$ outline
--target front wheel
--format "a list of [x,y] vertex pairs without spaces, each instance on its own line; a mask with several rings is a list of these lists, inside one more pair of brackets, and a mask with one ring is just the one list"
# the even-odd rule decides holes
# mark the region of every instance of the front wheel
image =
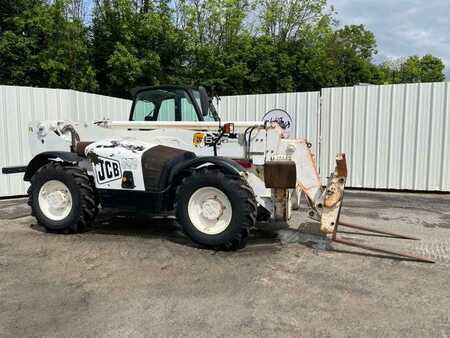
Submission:
[[211,169],[200,169],[184,180],[177,190],[177,200],[176,209],[177,219],[186,234],[196,243],[210,247],[228,250],[236,250],[244,247],[248,237],[250,228],[254,226],[256,218],[256,203],[253,191],[246,181],[240,177],[234,176],[227,176],[219,170]]
[[39,224],[43,226],[48,230],[53,232],[72,233],[85,231],[91,223],[96,215],[98,200],[96,196],[94,188],[86,172],[82,168],[71,166],[64,166],[59,163],[52,162],[45,165],[38,170],[33,176],[31,180],[31,185],[29,189],[29,204],[32,210],[32,214],[37,220]]

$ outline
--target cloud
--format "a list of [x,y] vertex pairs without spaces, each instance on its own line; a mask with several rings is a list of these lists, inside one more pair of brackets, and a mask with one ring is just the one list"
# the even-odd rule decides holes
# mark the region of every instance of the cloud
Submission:
[[377,39],[379,53],[375,61],[380,62],[387,58],[395,58],[416,55],[432,54],[441,58],[447,66],[446,71],[447,79],[450,79],[450,0],[444,0],[329,0],[329,4],[334,6],[338,13],[337,18],[341,25],[352,24],[364,24],[374,33]]

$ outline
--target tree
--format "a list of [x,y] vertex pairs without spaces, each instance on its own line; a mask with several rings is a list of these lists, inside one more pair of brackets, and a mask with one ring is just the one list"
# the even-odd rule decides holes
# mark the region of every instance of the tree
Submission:
[[[0,82],[6,84],[69,88],[98,92],[106,95],[129,97],[129,90],[136,86],[166,83],[196,85],[203,84],[216,93],[223,95],[317,90],[332,86],[351,86],[362,82],[375,83],[396,83],[440,81],[444,79],[442,60],[432,55],[387,61],[381,65],[374,64],[377,47],[375,35],[362,25],[337,26],[334,8],[324,0],[59,0],[2,0],[0,4]],[[86,20],[88,1],[93,1],[92,21]]]
[[2,0],[0,3],[0,32],[4,32],[9,30],[15,27],[13,23],[15,18],[20,15],[26,11],[31,9],[37,6],[41,6],[45,4],[45,0]]
[[305,30],[318,23],[325,16],[331,17],[333,13],[333,9],[328,13],[324,13],[328,2],[325,0],[265,0],[260,2],[259,8],[260,26],[263,33],[275,39],[285,41],[288,39],[298,39]]
[[250,93],[255,92],[259,93],[318,89],[318,82],[320,67],[315,67],[316,73],[308,72],[314,64],[319,65],[318,56],[323,55],[324,45],[324,37],[332,33],[333,18],[334,8],[328,9],[325,1],[319,0],[266,0],[257,3],[256,11],[258,20],[255,24],[256,34],[252,34],[252,49],[248,54],[247,64],[249,69],[245,89]]
[[184,66],[184,78],[187,83],[206,85],[218,93],[238,93],[244,89],[245,78],[248,71],[246,60],[246,55],[251,46],[251,38],[246,27],[245,20],[253,5],[252,1],[244,0],[181,0],[175,2],[175,21],[178,28],[183,30],[186,43]]
[[86,0],[65,0],[65,12],[66,18],[79,21],[83,23],[86,18],[87,14],[87,5],[85,1]]
[[399,75],[400,79],[400,83],[406,83],[421,82],[422,73],[421,58],[417,56],[412,56],[407,58],[404,62],[400,64]]
[[87,31],[82,22],[78,20],[68,20],[65,15],[65,3],[61,1],[55,1],[51,4],[35,0],[27,3],[19,1],[14,5],[7,7],[11,16],[2,20],[2,33],[0,37],[0,83],[9,84],[48,87],[70,88],[89,91],[95,90],[96,86],[94,69],[90,66],[89,53],[89,46],[87,38]]
[[154,1],[97,0],[94,10],[92,30],[93,35],[94,61],[101,93],[124,97],[128,97],[130,88],[141,85],[152,85],[164,82],[176,83],[182,81],[185,43],[183,33],[177,30],[172,20],[172,10],[166,1],[152,2]]
[[411,56],[405,59],[386,60],[380,67],[383,77],[385,83],[404,83],[427,82],[438,82],[446,80],[444,72],[445,66],[442,60],[435,56],[428,54],[422,57],[416,56]]
[[212,47],[217,47],[228,46],[233,43],[235,38],[245,30],[244,21],[253,6],[251,1],[247,0],[186,0],[177,2],[177,7],[179,11],[177,20],[182,24],[181,28],[185,30],[192,42],[202,44],[208,44]]
[[337,30],[332,34],[327,47],[327,57],[330,67],[329,71],[333,73],[333,85],[350,86],[363,82],[368,83],[377,83],[379,78],[378,69],[372,62],[373,58],[377,53],[376,39],[373,33],[369,31],[362,25],[349,25]]
[[[124,80],[127,79],[127,84],[135,82],[140,75],[140,68],[136,64],[137,52],[132,49],[134,42],[134,27],[138,27],[134,9],[130,1],[100,0],[96,0],[94,7],[92,24],[94,65],[96,72],[96,77],[99,84],[99,89],[101,93],[113,95],[123,95],[123,91],[120,87],[124,85]],[[120,74],[111,75],[113,69],[125,71],[126,74],[118,75]],[[125,65],[125,63],[131,63],[132,65]],[[110,82],[114,79],[114,83]]]
[[445,66],[441,59],[432,55],[428,54],[420,58],[413,56],[408,58],[401,69],[401,74],[402,82],[410,81],[419,82],[437,82],[444,81],[445,77],[444,72]]

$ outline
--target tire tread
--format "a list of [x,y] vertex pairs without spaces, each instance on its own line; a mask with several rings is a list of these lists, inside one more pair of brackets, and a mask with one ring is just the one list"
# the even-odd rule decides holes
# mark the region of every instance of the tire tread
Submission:
[[[221,181],[226,181],[226,185],[235,191],[239,197],[240,202],[244,215],[241,222],[239,230],[234,233],[231,239],[215,249],[222,249],[228,251],[232,251],[242,249],[246,245],[250,230],[255,225],[257,213],[257,204],[253,190],[245,179],[241,177],[233,175],[233,176],[226,175],[218,169],[213,169],[205,168],[203,169],[195,170],[191,175],[184,178],[176,190],[176,200],[179,201],[182,193],[182,187],[190,180],[200,180],[204,177],[212,175],[216,176]],[[179,209],[176,202],[174,207],[177,211],[177,218],[180,218]],[[186,231],[182,225],[184,232],[189,236]]]
[[95,190],[92,186],[92,183],[86,171],[85,170],[75,166],[64,166],[63,164],[55,162],[50,162],[38,169],[31,179],[31,185],[27,192],[29,197],[28,200],[28,204],[32,209],[32,216],[36,217],[36,211],[33,206],[33,199],[38,197],[34,195],[33,188],[32,188],[39,176],[44,170],[53,170],[64,171],[71,175],[79,189],[81,206],[80,207],[81,211],[77,221],[65,228],[58,230],[51,229],[40,221],[37,222],[51,232],[62,233],[80,233],[88,230],[98,212],[98,197]]

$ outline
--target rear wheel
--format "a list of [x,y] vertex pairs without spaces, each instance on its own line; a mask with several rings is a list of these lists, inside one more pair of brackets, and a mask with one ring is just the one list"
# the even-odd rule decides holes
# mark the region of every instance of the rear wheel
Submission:
[[58,163],[52,163],[47,164],[39,169],[33,176],[31,180],[31,185],[29,189],[29,204],[32,209],[32,214],[37,220],[39,224],[43,226],[48,230],[53,232],[70,233],[84,232],[92,222],[96,215],[98,210],[98,199],[95,193],[95,190],[85,170],[72,166],[64,166]]
[[219,170],[203,169],[194,172],[191,176],[185,178],[177,190],[177,202],[176,209],[177,219],[186,234],[196,243],[210,247],[231,250],[243,248],[246,244],[250,228],[254,226],[256,218],[256,203],[253,191],[244,179],[236,176],[227,176]]

